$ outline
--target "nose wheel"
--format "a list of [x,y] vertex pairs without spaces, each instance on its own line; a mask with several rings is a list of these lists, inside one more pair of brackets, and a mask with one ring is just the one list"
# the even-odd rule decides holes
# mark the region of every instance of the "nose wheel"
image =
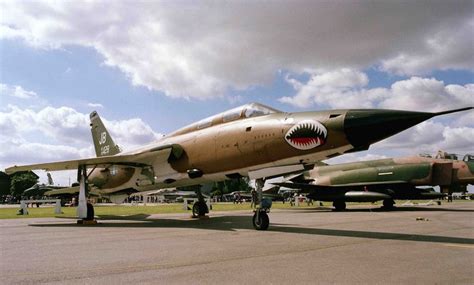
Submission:
[[263,211],[255,211],[252,221],[253,221],[253,227],[257,230],[267,230],[269,226],[269,218],[267,212],[262,210]]
[[198,201],[193,204],[192,213],[193,217],[196,217],[194,218],[205,216],[209,211],[207,205],[204,201]]
[[270,210],[272,204],[271,200],[265,199],[264,200],[262,191],[264,184],[264,180],[264,178],[256,179],[256,189],[258,201],[258,207],[254,210],[254,214],[252,219],[253,227],[257,230],[267,230],[269,226],[269,220],[268,213]]

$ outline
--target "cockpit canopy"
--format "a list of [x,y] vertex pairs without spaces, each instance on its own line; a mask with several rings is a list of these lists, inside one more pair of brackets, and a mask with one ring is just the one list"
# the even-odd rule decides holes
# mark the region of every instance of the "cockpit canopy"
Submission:
[[250,103],[226,111],[212,116],[199,121],[183,128],[170,135],[174,135],[183,134],[192,131],[202,129],[209,127],[241,119],[262,116],[274,113],[281,113],[281,111],[272,108],[259,103]]

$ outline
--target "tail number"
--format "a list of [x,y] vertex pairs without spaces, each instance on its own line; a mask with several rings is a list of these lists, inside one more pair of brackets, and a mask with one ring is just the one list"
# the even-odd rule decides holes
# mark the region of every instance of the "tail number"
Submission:
[[101,147],[101,155],[106,155],[108,154],[110,149],[109,145],[104,145],[106,146]]
[[106,132],[102,132],[100,136],[99,144],[101,145],[105,143],[107,138],[107,136]]
[[[102,145],[107,142],[107,134],[106,132],[102,132],[100,136],[99,144]],[[101,146],[101,151],[100,149],[101,155],[105,155],[109,154],[110,148],[110,146],[108,145],[103,145],[105,146]]]

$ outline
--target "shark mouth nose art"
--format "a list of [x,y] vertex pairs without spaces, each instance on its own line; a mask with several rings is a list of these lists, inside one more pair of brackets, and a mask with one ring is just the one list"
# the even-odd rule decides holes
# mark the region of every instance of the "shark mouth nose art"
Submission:
[[303,150],[308,150],[325,144],[327,136],[327,131],[326,127],[319,122],[312,120],[304,120],[295,125],[289,129],[285,136],[285,140],[292,146],[298,149]]

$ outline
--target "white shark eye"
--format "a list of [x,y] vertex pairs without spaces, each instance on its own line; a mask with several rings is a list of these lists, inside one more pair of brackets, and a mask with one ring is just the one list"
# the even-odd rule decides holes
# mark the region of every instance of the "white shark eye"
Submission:
[[293,147],[301,150],[308,150],[325,144],[327,137],[327,130],[325,126],[318,121],[310,120],[304,120],[295,125],[289,129],[285,136],[285,140]]

